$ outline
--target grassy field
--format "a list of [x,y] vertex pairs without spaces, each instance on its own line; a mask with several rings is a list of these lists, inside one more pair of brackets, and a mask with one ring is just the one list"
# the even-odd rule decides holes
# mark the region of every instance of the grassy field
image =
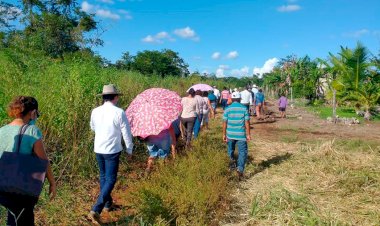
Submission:
[[[85,216],[88,212],[96,197],[98,188],[96,159],[93,150],[93,134],[89,128],[89,121],[91,110],[100,104],[100,99],[95,95],[100,93],[103,85],[111,83],[116,84],[124,94],[121,99],[120,107],[126,108],[136,95],[149,88],[154,87],[168,88],[183,95],[191,85],[202,82],[221,87],[225,85],[219,81],[213,81],[198,77],[183,78],[150,76],[144,76],[138,73],[117,70],[113,68],[103,68],[97,59],[83,55],[71,55],[65,57],[65,61],[55,60],[27,53],[11,51],[0,51],[0,77],[2,84],[0,88],[0,124],[4,125],[10,121],[6,113],[7,104],[15,95],[30,95],[35,97],[39,102],[41,114],[37,124],[42,130],[47,151],[52,161],[53,170],[58,182],[58,195],[55,201],[50,203],[47,200],[46,187],[42,194],[36,212],[38,225],[71,225],[86,224]],[[220,193],[225,185],[224,174],[221,165],[223,161],[217,152],[220,148],[217,143],[209,143],[206,149],[200,147],[206,143],[200,143],[192,153],[181,158],[169,167],[164,167],[159,175],[167,176],[144,184],[135,189],[134,209],[138,211],[132,214],[137,215],[147,222],[155,222],[161,219],[159,215],[150,212],[148,203],[159,195],[165,208],[170,208],[170,214],[160,216],[166,222],[178,221],[183,222],[208,222],[211,217],[210,213],[223,195]],[[139,171],[144,169],[147,155],[145,147],[136,140],[137,145],[136,154],[136,162],[127,162],[125,158],[120,159],[122,163],[121,176],[127,178],[120,181],[119,189],[123,189],[140,180]],[[168,180],[163,182],[173,186],[170,193],[164,194],[159,180]],[[0,209],[0,225],[4,224],[4,209]],[[205,170],[200,179],[196,175],[196,170]],[[203,190],[197,190],[202,186],[196,186],[199,179],[203,180]],[[183,194],[182,199],[173,200],[174,195]],[[192,169],[185,170],[190,162]],[[205,197],[198,203],[198,197]],[[218,188],[213,191],[209,188]],[[115,221],[119,219],[110,219]]]
[[[325,119],[329,117],[332,117],[332,107],[326,106],[308,106],[305,108],[321,117],[319,118]],[[358,116],[355,111],[355,109],[346,107],[338,107],[336,112],[339,117],[341,118],[346,117],[346,118],[350,118],[354,117],[362,121],[364,120],[362,116]],[[376,115],[372,117],[374,121],[380,121],[380,115]]]
[[380,172],[378,164],[380,160],[380,141],[375,137],[380,137],[379,122],[372,122],[353,126],[328,124],[323,120],[316,118],[313,113],[296,108],[289,110],[289,114],[300,114],[301,118],[285,119],[279,119],[273,123],[253,123],[253,142],[249,145],[250,161],[247,167],[248,180],[239,184],[233,192],[232,210],[225,219],[223,225],[367,225],[380,225],[379,197],[380,191]]

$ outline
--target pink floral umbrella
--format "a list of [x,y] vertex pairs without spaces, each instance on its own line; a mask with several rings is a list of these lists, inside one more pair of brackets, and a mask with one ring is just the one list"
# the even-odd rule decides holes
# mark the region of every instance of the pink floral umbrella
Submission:
[[205,84],[197,84],[192,86],[186,91],[189,91],[192,87],[195,91],[199,90],[204,91],[209,91],[214,89],[209,85]]
[[127,109],[126,112],[131,128],[132,135],[141,137],[145,138],[151,135],[158,135],[162,131],[166,129],[170,128],[171,123],[177,119],[181,111],[182,111],[181,98],[177,93],[166,89],[158,88],[152,88],[147,90],[146,90],[137,96],[131,103]]

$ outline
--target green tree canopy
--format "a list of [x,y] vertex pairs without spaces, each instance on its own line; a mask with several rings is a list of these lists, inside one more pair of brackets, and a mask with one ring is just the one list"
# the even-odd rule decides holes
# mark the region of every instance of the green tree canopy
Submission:
[[145,75],[151,75],[155,74],[164,77],[168,75],[174,76],[187,77],[189,74],[188,65],[184,61],[179,55],[178,53],[168,49],[165,49],[161,51],[153,50],[155,51],[147,50],[138,52],[136,56],[131,56],[128,52],[124,53],[121,59],[116,62],[116,67],[122,69],[130,70],[134,70],[140,72]]

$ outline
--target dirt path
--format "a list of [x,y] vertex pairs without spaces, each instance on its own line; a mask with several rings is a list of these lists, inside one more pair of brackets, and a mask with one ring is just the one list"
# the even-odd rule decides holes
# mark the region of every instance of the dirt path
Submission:
[[[351,125],[331,124],[321,119],[304,109],[300,108],[288,109],[288,119],[283,119],[277,118],[277,109],[273,104],[269,103],[268,112],[271,112],[272,119],[265,121],[251,120],[252,132],[253,139],[249,145],[249,160],[246,172],[246,180],[239,182],[232,194],[232,199],[231,208],[226,214],[220,225],[256,225],[261,223],[254,223],[250,214],[252,210],[252,204],[258,193],[265,191],[279,183],[289,190],[297,190],[298,185],[294,182],[294,178],[280,174],[269,175],[268,169],[286,162],[290,157],[299,153],[305,145],[313,144],[335,139],[344,142],[350,140],[380,141],[380,123],[366,123],[358,125]],[[277,224],[273,222],[270,224]]]

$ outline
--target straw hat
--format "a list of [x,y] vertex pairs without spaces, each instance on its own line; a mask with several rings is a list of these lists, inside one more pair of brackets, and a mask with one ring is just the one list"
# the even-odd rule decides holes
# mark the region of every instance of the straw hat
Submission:
[[103,90],[101,94],[98,94],[98,96],[109,95],[123,95],[123,94],[119,92],[114,84],[108,84],[110,85],[105,85],[103,86]]

